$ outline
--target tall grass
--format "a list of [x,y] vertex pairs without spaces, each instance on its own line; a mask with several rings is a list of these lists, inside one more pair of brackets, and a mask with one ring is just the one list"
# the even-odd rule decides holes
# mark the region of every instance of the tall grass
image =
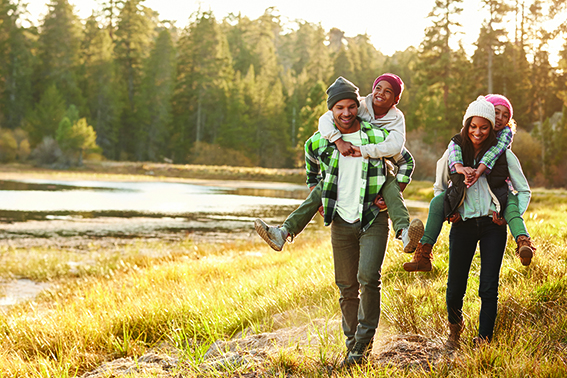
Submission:
[[[273,328],[273,315],[290,310],[300,310],[308,306],[318,309],[316,316],[328,319],[339,317],[338,294],[334,282],[329,231],[308,230],[280,253],[273,252],[253,234],[249,240],[222,244],[196,244],[189,240],[178,242],[142,242],[111,250],[92,249],[82,252],[42,248],[28,250],[9,248],[0,251],[0,277],[26,277],[51,283],[51,289],[32,302],[17,305],[0,315],[0,376],[43,377],[63,377],[79,375],[115,358],[141,355],[164,341],[174,345],[184,364],[179,373],[185,376],[196,375],[205,352],[214,341],[226,339],[243,330],[268,331]],[[558,377],[567,375],[567,229],[564,216],[567,205],[559,200],[553,205],[536,201],[525,219],[538,249],[530,267],[523,267],[514,254],[515,242],[509,241],[502,268],[498,318],[493,343],[474,349],[471,341],[476,334],[480,301],[477,294],[479,263],[478,255],[474,259],[464,306],[466,328],[462,337],[462,348],[450,362],[428,371],[369,364],[348,372],[334,371],[332,376],[397,376]],[[383,269],[382,323],[390,334],[418,333],[433,340],[443,340],[448,332],[444,297],[447,274],[449,228],[446,224],[434,249],[434,270],[429,273],[406,273],[400,266],[412,256],[402,253],[400,243],[391,239]],[[320,330],[321,348],[311,351],[286,349],[265,361],[261,376],[329,376],[329,368],[336,367],[343,352],[343,339],[330,337]],[[237,376],[257,368],[251,367],[232,367],[225,371],[207,372],[212,376]]]

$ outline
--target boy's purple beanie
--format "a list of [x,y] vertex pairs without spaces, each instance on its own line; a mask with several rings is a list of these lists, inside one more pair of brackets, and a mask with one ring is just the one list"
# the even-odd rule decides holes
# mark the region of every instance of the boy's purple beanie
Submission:
[[387,81],[392,87],[395,95],[397,99],[396,104],[398,103],[404,89],[404,84],[402,80],[399,76],[391,73],[385,73],[378,77],[374,82],[372,88],[373,92],[378,83],[383,80]]
[[485,96],[486,100],[493,104],[495,107],[499,105],[502,105],[509,109],[510,115],[510,119],[514,118],[513,117],[513,108],[510,102],[505,96],[497,94],[489,94]]

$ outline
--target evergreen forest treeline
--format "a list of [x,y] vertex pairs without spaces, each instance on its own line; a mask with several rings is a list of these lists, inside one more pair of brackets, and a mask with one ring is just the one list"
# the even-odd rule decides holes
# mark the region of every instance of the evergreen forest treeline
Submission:
[[[62,162],[75,165],[84,155],[116,160],[278,167],[302,166],[304,141],[316,130],[318,117],[326,110],[325,89],[340,74],[359,86],[362,96],[370,92],[373,79],[382,72],[396,72],[407,84],[399,107],[405,113],[408,133],[408,146],[423,168],[439,157],[450,136],[459,130],[466,105],[480,94],[502,93],[511,99],[518,128],[513,145],[531,182],[549,186],[567,186],[567,117],[565,109],[567,102],[567,2],[559,0],[481,0],[490,15],[479,27],[479,36],[471,57],[462,45],[453,49],[462,31],[459,22],[463,0],[437,1],[429,16],[430,23],[420,45],[386,56],[372,45],[367,35],[347,36],[339,29],[324,30],[320,25],[302,21],[284,24],[275,9],[269,8],[255,21],[237,14],[219,20],[210,12],[198,11],[190,15],[188,26],[182,29],[162,19],[141,0],[103,0],[90,18],[80,20],[67,0],[51,0],[46,16],[36,25],[26,22],[25,0],[0,0],[0,161],[34,159],[44,164]],[[563,40],[558,64],[550,63],[550,40]],[[549,21],[561,20],[552,31],[547,26]],[[513,33],[503,30],[513,20]]]

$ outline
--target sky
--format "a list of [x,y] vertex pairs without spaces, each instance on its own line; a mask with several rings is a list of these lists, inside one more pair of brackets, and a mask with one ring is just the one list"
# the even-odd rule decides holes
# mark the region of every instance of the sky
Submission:
[[[375,47],[384,54],[391,55],[398,51],[403,51],[410,46],[418,47],[423,39],[425,28],[433,24],[427,17],[436,0],[377,0],[369,1],[309,0],[246,0],[242,1],[228,0],[147,0],[143,3],[159,13],[161,20],[175,20],[178,27],[185,27],[191,14],[199,9],[203,11],[211,10],[217,19],[221,19],[230,13],[239,13],[254,20],[263,14],[266,8],[273,6],[278,10],[284,22],[299,19],[314,23],[320,23],[327,32],[333,27],[343,30],[348,38],[367,33]],[[468,54],[472,55],[475,49],[474,44],[478,37],[480,27],[487,14],[481,5],[480,0],[464,0],[462,6],[463,12],[458,20],[463,27],[463,34],[458,36]],[[83,19],[91,15],[92,9],[99,9],[98,0],[69,0],[75,7],[76,13]],[[24,0],[28,5],[32,20],[40,20],[47,10],[47,0]]]

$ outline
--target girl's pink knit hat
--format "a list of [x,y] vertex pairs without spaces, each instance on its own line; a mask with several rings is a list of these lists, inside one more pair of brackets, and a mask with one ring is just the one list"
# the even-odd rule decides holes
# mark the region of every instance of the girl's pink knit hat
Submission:
[[505,96],[497,94],[489,94],[485,96],[485,99],[494,105],[495,107],[499,105],[503,105],[504,106],[509,110],[510,114],[510,119],[514,118],[513,117],[513,108],[510,102]]

